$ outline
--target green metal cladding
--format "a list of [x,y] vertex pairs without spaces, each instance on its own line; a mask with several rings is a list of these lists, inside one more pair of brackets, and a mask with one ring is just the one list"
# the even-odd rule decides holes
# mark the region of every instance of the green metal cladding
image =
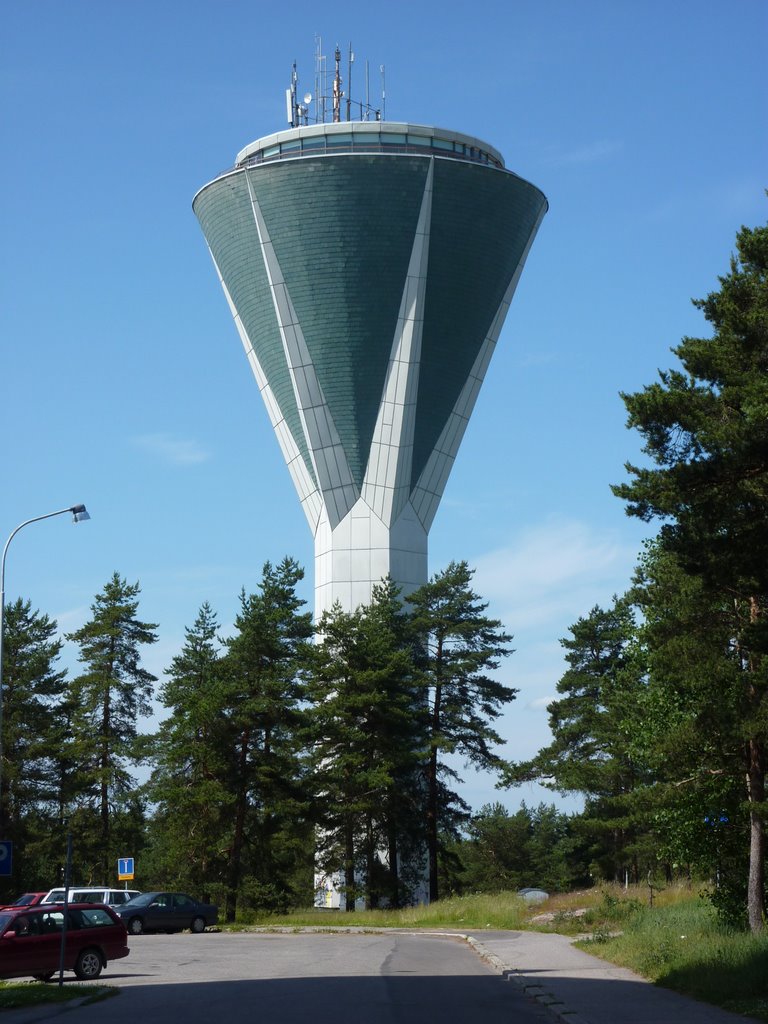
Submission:
[[243,165],[211,182],[196,196],[194,207],[214,259],[248,337],[312,479],[316,480],[303,432],[266,273],[250,193],[259,205],[327,405],[358,489],[362,487],[430,163],[435,164],[411,483],[415,486],[459,396],[547,204],[539,190],[505,169],[435,154],[341,153]]
[[543,196],[526,182],[506,172],[470,163],[437,159],[435,164],[428,274],[412,481],[414,485],[462,388],[541,214]]
[[322,388],[341,439],[354,480],[361,485],[387,367],[427,171],[426,161],[406,158],[402,162],[362,155],[283,162],[245,171],[265,219]]

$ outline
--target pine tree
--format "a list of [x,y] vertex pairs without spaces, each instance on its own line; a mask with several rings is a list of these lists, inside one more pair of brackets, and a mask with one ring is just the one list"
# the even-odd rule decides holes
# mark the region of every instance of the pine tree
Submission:
[[14,862],[14,884],[19,887],[25,884],[21,874],[22,867],[27,861],[27,850],[40,834],[48,834],[56,822],[57,786],[56,765],[63,738],[60,728],[60,705],[65,685],[65,673],[57,665],[63,643],[56,638],[57,624],[46,615],[32,610],[30,601],[19,599],[6,606],[4,624],[3,705],[3,790],[0,800],[0,811],[4,835],[17,841],[17,855]]
[[340,868],[344,882],[338,887],[344,896],[346,911],[354,912],[356,899],[364,891],[359,884],[364,871],[359,852],[362,839],[361,823],[370,816],[369,794],[377,807],[383,779],[378,775],[367,742],[370,695],[357,685],[358,642],[362,609],[345,613],[338,604],[324,614],[318,626],[318,641],[309,654],[306,678],[306,693],[310,706],[307,738],[312,754],[312,780],[318,829],[316,839],[316,866],[320,873],[332,878]]
[[234,920],[240,890],[248,887],[252,901],[280,901],[299,860],[306,852],[304,821],[307,811],[299,737],[303,720],[300,672],[307,643],[312,634],[311,614],[301,610],[305,603],[295,592],[304,572],[293,559],[285,558],[277,567],[265,563],[258,593],[241,596],[235,635],[227,640],[223,663],[231,777],[228,784],[233,798],[229,848],[227,919]]
[[447,755],[458,754],[479,769],[500,772],[504,763],[492,748],[503,742],[490,723],[500,716],[502,707],[514,699],[516,690],[503,684],[489,674],[498,668],[501,658],[511,654],[508,644],[511,639],[502,629],[501,623],[484,615],[487,606],[471,588],[473,572],[465,562],[453,563],[406,599],[412,610],[412,626],[419,641],[429,754],[426,769],[426,813],[430,900],[438,900],[438,868],[439,836],[442,829],[449,829],[467,808],[445,782],[457,776],[446,760]]
[[72,751],[77,766],[75,782],[79,790],[78,802],[97,809],[99,828],[91,833],[94,844],[93,864],[106,878],[111,861],[120,854],[112,848],[111,814],[118,801],[130,794],[134,783],[127,770],[128,763],[137,759],[137,724],[140,716],[150,716],[153,687],[156,677],[141,666],[141,647],[156,642],[156,624],[137,619],[139,583],[129,584],[115,572],[91,607],[93,616],[84,626],[66,637],[79,646],[79,660],[86,669],[69,685],[69,698],[72,703],[75,736]]
[[536,780],[557,791],[582,794],[589,800],[582,826],[598,838],[596,858],[611,877],[622,879],[629,873],[637,879],[639,869],[632,856],[639,831],[643,829],[642,816],[633,804],[637,789],[650,781],[639,727],[642,717],[646,688],[643,657],[638,647],[636,623],[628,598],[616,599],[608,610],[596,606],[571,627],[570,636],[561,640],[569,667],[556,686],[560,697],[548,705],[549,723],[554,740],[530,761],[510,766],[506,777],[511,784]]
[[637,393],[623,395],[629,414],[628,426],[639,431],[652,466],[627,466],[632,481],[613,488],[628,504],[627,512],[647,520],[662,519],[660,542],[676,556],[683,571],[700,578],[710,596],[706,604],[729,600],[737,611],[733,639],[741,664],[742,775],[747,779],[746,796],[750,806],[750,850],[747,889],[748,919],[753,932],[761,930],[764,924],[766,780],[768,748],[768,416],[768,226],[739,231],[729,273],[719,279],[721,288],[696,304],[714,331],[709,338],[685,338],[674,351],[683,369],[661,373],[659,381]]
[[228,768],[227,747],[228,738],[227,695],[217,638],[218,620],[208,603],[204,602],[192,627],[185,630],[185,643],[180,653],[173,658],[158,696],[171,715],[162,722],[155,743],[155,766],[149,788],[156,807],[153,819],[153,845],[149,857],[157,882],[210,896],[212,884],[222,886],[226,880],[226,865],[221,848],[233,799],[227,787]]
[[744,735],[744,664],[735,638],[741,629],[739,603],[714,594],[700,576],[683,570],[676,555],[659,543],[649,545],[638,567],[632,594],[643,618],[639,636],[647,658],[648,679],[643,718],[636,731],[645,746],[654,782],[648,793],[646,813],[659,838],[659,848],[669,861],[686,864],[699,871],[709,871],[717,883],[716,903],[731,922],[746,917],[746,874],[750,824],[743,797]]
[[428,747],[422,681],[416,659],[416,643],[410,618],[403,606],[400,591],[389,577],[373,588],[371,604],[364,609],[365,636],[373,668],[376,687],[384,693],[377,728],[378,758],[387,765],[389,778],[382,799],[381,814],[388,868],[382,894],[391,908],[410,904],[423,885],[426,849],[424,813],[423,760]]
[[310,728],[318,819],[318,867],[332,875],[342,865],[346,911],[354,911],[356,898],[363,895],[367,907],[376,907],[383,898],[393,907],[408,902],[422,870],[423,852],[422,800],[418,772],[423,745],[420,697],[407,623],[396,586],[389,579],[373,589],[372,602],[348,614],[337,606],[324,615],[319,625],[319,640],[312,651],[307,676],[307,696],[312,702]]
[[[530,856],[528,848],[531,836],[531,825],[530,814],[524,803],[515,814],[510,814],[504,806],[496,802],[482,806],[467,824],[467,840],[462,844],[460,856],[464,862],[464,885],[471,891],[491,892],[512,891],[533,884],[530,869]],[[536,879],[538,885],[543,884],[543,880]]]

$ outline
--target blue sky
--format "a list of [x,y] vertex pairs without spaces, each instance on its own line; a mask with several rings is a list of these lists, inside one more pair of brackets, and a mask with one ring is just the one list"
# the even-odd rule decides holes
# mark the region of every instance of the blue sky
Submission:
[[[502,152],[508,167],[543,189],[551,204],[529,259],[430,537],[430,571],[462,558],[477,568],[476,585],[516,640],[503,677],[521,691],[500,722],[509,758],[527,758],[548,741],[546,706],[564,669],[559,641],[577,618],[625,589],[647,527],[627,517],[608,487],[624,478],[623,463],[640,457],[638,438],[627,431],[619,391],[636,391],[674,362],[669,350],[684,336],[707,333],[690,299],[706,295],[726,271],[738,226],[765,223],[768,160],[765,57],[768,23],[766,0],[581,0],[488,0],[451,4],[393,2],[368,8],[327,2],[312,12],[253,0],[118,3],[93,0],[13,0],[4,6],[0,59],[4,156],[0,166],[2,221],[0,420],[2,444],[0,544],[21,520],[85,501],[93,521],[74,528],[66,516],[25,528],[8,551],[7,598],[23,595],[70,631],[86,621],[91,601],[114,571],[142,585],[141,616],[159,624],[159,642],[145,653],[145,665],[161,676],[204,600],[211,602],[227,635],[241,588],[254,588],[264,562],[292,555],[308,569],[305,596],[312,605],[312,541],[191,208],[192,196],[249,142],[283,127],[291,64],[297,59],[301,90],[311,86],[316,34],[327,54],[352,42],[358,68],[386,66],[386,118],[447,127],[483,138]],[[474,807],[499,798],[511,808],[553,797],[533,786],[499,794],[491,779],[468,772],[463,794]]]

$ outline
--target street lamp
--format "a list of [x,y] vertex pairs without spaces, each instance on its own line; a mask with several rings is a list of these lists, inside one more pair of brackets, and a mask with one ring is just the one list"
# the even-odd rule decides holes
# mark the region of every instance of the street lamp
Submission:
[[79,504],[24,521],[12,531],[4,547],[0,564],[0,821],[2,817],[2,781],[3,759],[2,730],[3,696],[3,652],[4,630],[5,591],[4,581],[6,557],[9,546],[15,535],[23,528],[32,523],[67,513],[71,513],[75,523],[91,519],[84,504]]

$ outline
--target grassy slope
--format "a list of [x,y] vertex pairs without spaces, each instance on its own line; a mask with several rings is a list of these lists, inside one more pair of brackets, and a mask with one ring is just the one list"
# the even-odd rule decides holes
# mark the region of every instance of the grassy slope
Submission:
[[[732,1011],[768,1021],[768,934],[760,937],[723,928],[708,903],[693,895],[687,899],[651,907],[614,901],[606,910],[607,927],[595,929],[592,938],[578,944],[589,952],[632,969],[659,984]],[[613,930],[618,930],[622,933],[612,937]]]

